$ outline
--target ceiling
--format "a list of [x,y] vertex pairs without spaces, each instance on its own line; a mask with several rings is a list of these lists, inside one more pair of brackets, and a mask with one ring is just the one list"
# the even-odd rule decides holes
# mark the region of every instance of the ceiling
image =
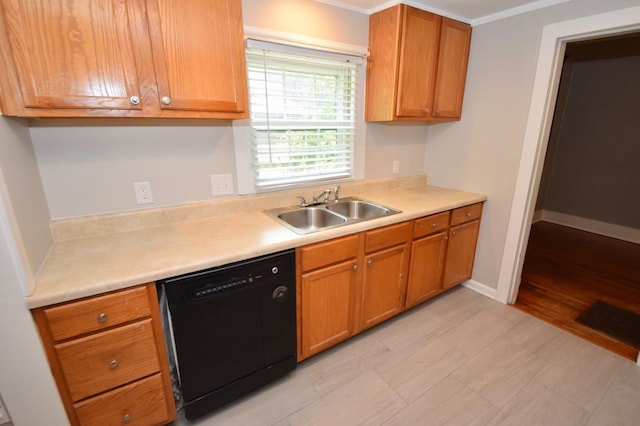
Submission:
[[399,3],[403,3],[469,23],[478,24],[487,22],[565,2],[571,0],[405,0],[401,1],[387,0],[316,0],[316,1],[369,14],[373,13]]

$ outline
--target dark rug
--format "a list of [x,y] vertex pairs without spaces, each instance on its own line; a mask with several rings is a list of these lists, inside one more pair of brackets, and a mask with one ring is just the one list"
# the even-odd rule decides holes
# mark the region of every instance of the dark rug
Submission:
[[604,333],[618,340],[622,341],[640,349],[640,316],[630,311],[613,306],[601,301],[597,301],[594,305],[579,316],[576,321],[596,330]]

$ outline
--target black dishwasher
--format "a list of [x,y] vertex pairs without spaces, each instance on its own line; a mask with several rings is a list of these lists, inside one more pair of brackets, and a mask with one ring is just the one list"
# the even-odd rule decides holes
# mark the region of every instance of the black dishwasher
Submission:
[[158,283],[166,295],[168,314],[183,400],[185,418],[191,419],[199,417],[286,374],[296,367],[295,251],[290,250],[163,280]]

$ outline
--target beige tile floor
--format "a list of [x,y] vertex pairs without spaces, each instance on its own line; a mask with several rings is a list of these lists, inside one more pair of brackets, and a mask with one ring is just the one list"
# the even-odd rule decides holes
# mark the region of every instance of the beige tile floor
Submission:
[[180,418],[175,426],[191,424],[201,426],[226,425],[273,425],[284,426],[307,425],[528,425],[560,426],[571,425],[640,425],[640,367],[634,363],[545,323],[511,307],[503,305],[463,287],[459,287],[402,315],[302,363],[290,375],[192,424]]

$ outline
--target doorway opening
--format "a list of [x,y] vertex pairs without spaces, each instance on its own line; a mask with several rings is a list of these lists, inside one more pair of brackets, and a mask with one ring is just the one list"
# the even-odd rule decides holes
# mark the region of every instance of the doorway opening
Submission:
[[498,286],[495,298],[505,303],[514,303],[516,299],[534,212],[547,147],[558,89],[566,43],[579,42],[611,36],[621,36],[640,30],[640,7],[628,9],[549,25],[544,28],[539,55],[536,76],[518,176],[511,214]]

